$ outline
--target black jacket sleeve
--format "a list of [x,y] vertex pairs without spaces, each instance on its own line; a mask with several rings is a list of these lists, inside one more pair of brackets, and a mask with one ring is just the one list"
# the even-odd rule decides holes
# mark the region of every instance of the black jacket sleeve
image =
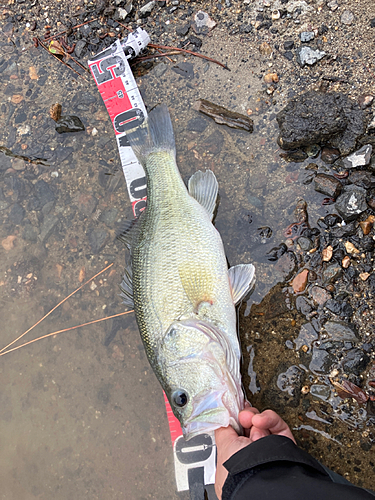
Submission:
[[340,476],[326,468],[306,452],[296,446],[291,439],[282,436],[272,435],[255,441],[232,456],[224,465],[229,473],[223,488],[222,500],[325,500],[375,500],[375,493],[355,486],[350,483]]

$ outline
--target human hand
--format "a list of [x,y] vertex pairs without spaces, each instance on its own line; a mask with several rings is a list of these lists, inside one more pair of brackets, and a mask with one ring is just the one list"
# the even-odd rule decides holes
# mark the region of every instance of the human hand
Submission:
[[231,426],[219,428],[215,432],[215,438],[217,449],[217,465],[215,483],[215,490],[219,499],[221,499],[222,488],[227,477],[228,473],[223,464],[227,460],[235,453],[255,441],[261,438],[272,434],[284,436],[291,439],[295,442],[293,435],[288,426],[277,413],[271,410],[266,410],[261,413],[255,408],[251,407],[246,402],[244,410],[239,413],[239,421],[244,430],[244,436],[239,436]]

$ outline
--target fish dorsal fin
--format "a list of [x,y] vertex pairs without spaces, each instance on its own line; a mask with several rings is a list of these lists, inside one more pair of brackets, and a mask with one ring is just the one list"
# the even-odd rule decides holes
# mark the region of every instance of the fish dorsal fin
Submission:
[[179,267],[179,273],[182,286],[192,306],[191,311],[195,313],[198,313],[202,307],[212,305],[213,301],[213,281],[212,279],[204,268],[196,265],[192,266],[187,265]]
[[118,240],[122,241],[126,246],[129,250],[131,248],[131,244],[134,236],[135,230],[137,226],[138,219],[135,219],[131,220],[127,220],[122,223],[118,229],[117,234],[116,236]]
[[233,301],[236,306],[240,301],[250,290],[253,286],[255,282],[255,267],[251,264],[241,264],[232,267],[228,270],[228,274],[232,293]]
[[134,308],[133,292],[132,277],[132,270],[131,265],[128,265],[125,269],[123,279],[120,285],[121,294],[120,295],[122,298],[125,305],[131,308]]
[[188,188],[190,195],[196,199],[207,211],[212,221],[213,216],[216,206],[218,191],[218,183],[216,178],[214,174],[211,170],[206,170],[205,172],[199,171],[193,174],[188,183]]

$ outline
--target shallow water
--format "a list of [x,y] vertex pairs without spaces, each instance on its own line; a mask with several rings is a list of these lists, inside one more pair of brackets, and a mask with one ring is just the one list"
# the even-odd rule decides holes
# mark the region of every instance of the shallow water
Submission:
[[[1,155],[0,240],[11,237],[9,250],[0,247],[0,314],[2,321],[1,344],[5,346],[43,316],[76,287],[114,261],[114,265],[49,316],[24,340],[123,311],[118,289],[125,261],[125,249],[114,237],[119,222],[132,216],[111,123],[91,76],[79,78],[41,49],[17,47],[2,38],[1,42],[8,69],[2,72],[0,144],[16,155],[32,158],[34,163]],[[257,75],[258,56],[245,60],[245,50],[237,38],[226,39],[222,33],[216,31],[204,49],[208,55],[224,60],[218,46],[226,48],[227,62],[240,68],[231,72],[197,58],[184,59],[193,65],[194,77],[189,80],[172,71],[170,62],[162,76],[159,64],[137,80],[147,107],[163,102],[169,106],[175,130],[178,164],[185,181],[199,168],[211,168],[217,176],[220,189],[220,204],[216,220],[231,264],[254,262],[258,280],[253,295],[239,311],[240,331],[242,339],[244,383],[252,402],[261,408],[272,406],[272,394],[279,403],[278,410],[293,428],[300,444],[329,467],[335,455],[335,469],[356,483],[369,485],[374,465],[363,443],[363,426],[359,431],[336,418],[325,424],[322,404],[305,397],[292,407],[274,381],[291,366],[303,364],[300,354],[284,344],[297,336],[303,319],[285,306],[284,273],[267,260],[265,253],[285,240],[284,231],[294,220],[293,212],[300,197],[307,201],[311,224],[332,209],[321,205],[324,195],[315,193],[311,184],[304,185],[304,164],[288,164],[278,156],[276,114],[288,99],[283,90],[269,97]],[[109,498],[177,498],[170,440],[162,392],[149,365],[132,315],[68,332],[29,346],[1,358],[2,388],[0,392],[0,464],[1,498],[68,498],[72,497]],[[245,114],[249,109],[255,125],[253,134],[223,127],[202,116],[207,125],[203,133],[189,131],[187,122],[198,115],[191,105],[200,97]],[[86,127],[86,132],[58,135],[49,116],[49,107],[59,101],[65,114],[78,115]],[[277,313],[266,316],[268,302]],[[99,251],[95,248],[101,237],[104,243]],[[34,67],[39,79],[30,79]]]

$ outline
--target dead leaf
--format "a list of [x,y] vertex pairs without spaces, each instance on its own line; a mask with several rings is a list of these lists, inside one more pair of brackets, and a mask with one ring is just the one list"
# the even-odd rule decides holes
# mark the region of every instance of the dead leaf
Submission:
[[343,378],[340,382],[331,380],[331,382],[335,388],[340,398],[345,399],[350,397],[355,399],[359,403],[366,403],[369,396],[360,388],[353,383]]
[[65,51],[62,45],[56,40],[52,40],[49,45],[49,51],[57,56],[63,56],[65,55]]
[[333,253],[333,248],[330,244],[329,246],[324,249],[323,248],[322,255],[322,260],[326,262],[330,261],[332,257]]
[[38,76],[36,68],[34,66],[30,66],[29,69],[29,76],[31,80],[38,80]]

